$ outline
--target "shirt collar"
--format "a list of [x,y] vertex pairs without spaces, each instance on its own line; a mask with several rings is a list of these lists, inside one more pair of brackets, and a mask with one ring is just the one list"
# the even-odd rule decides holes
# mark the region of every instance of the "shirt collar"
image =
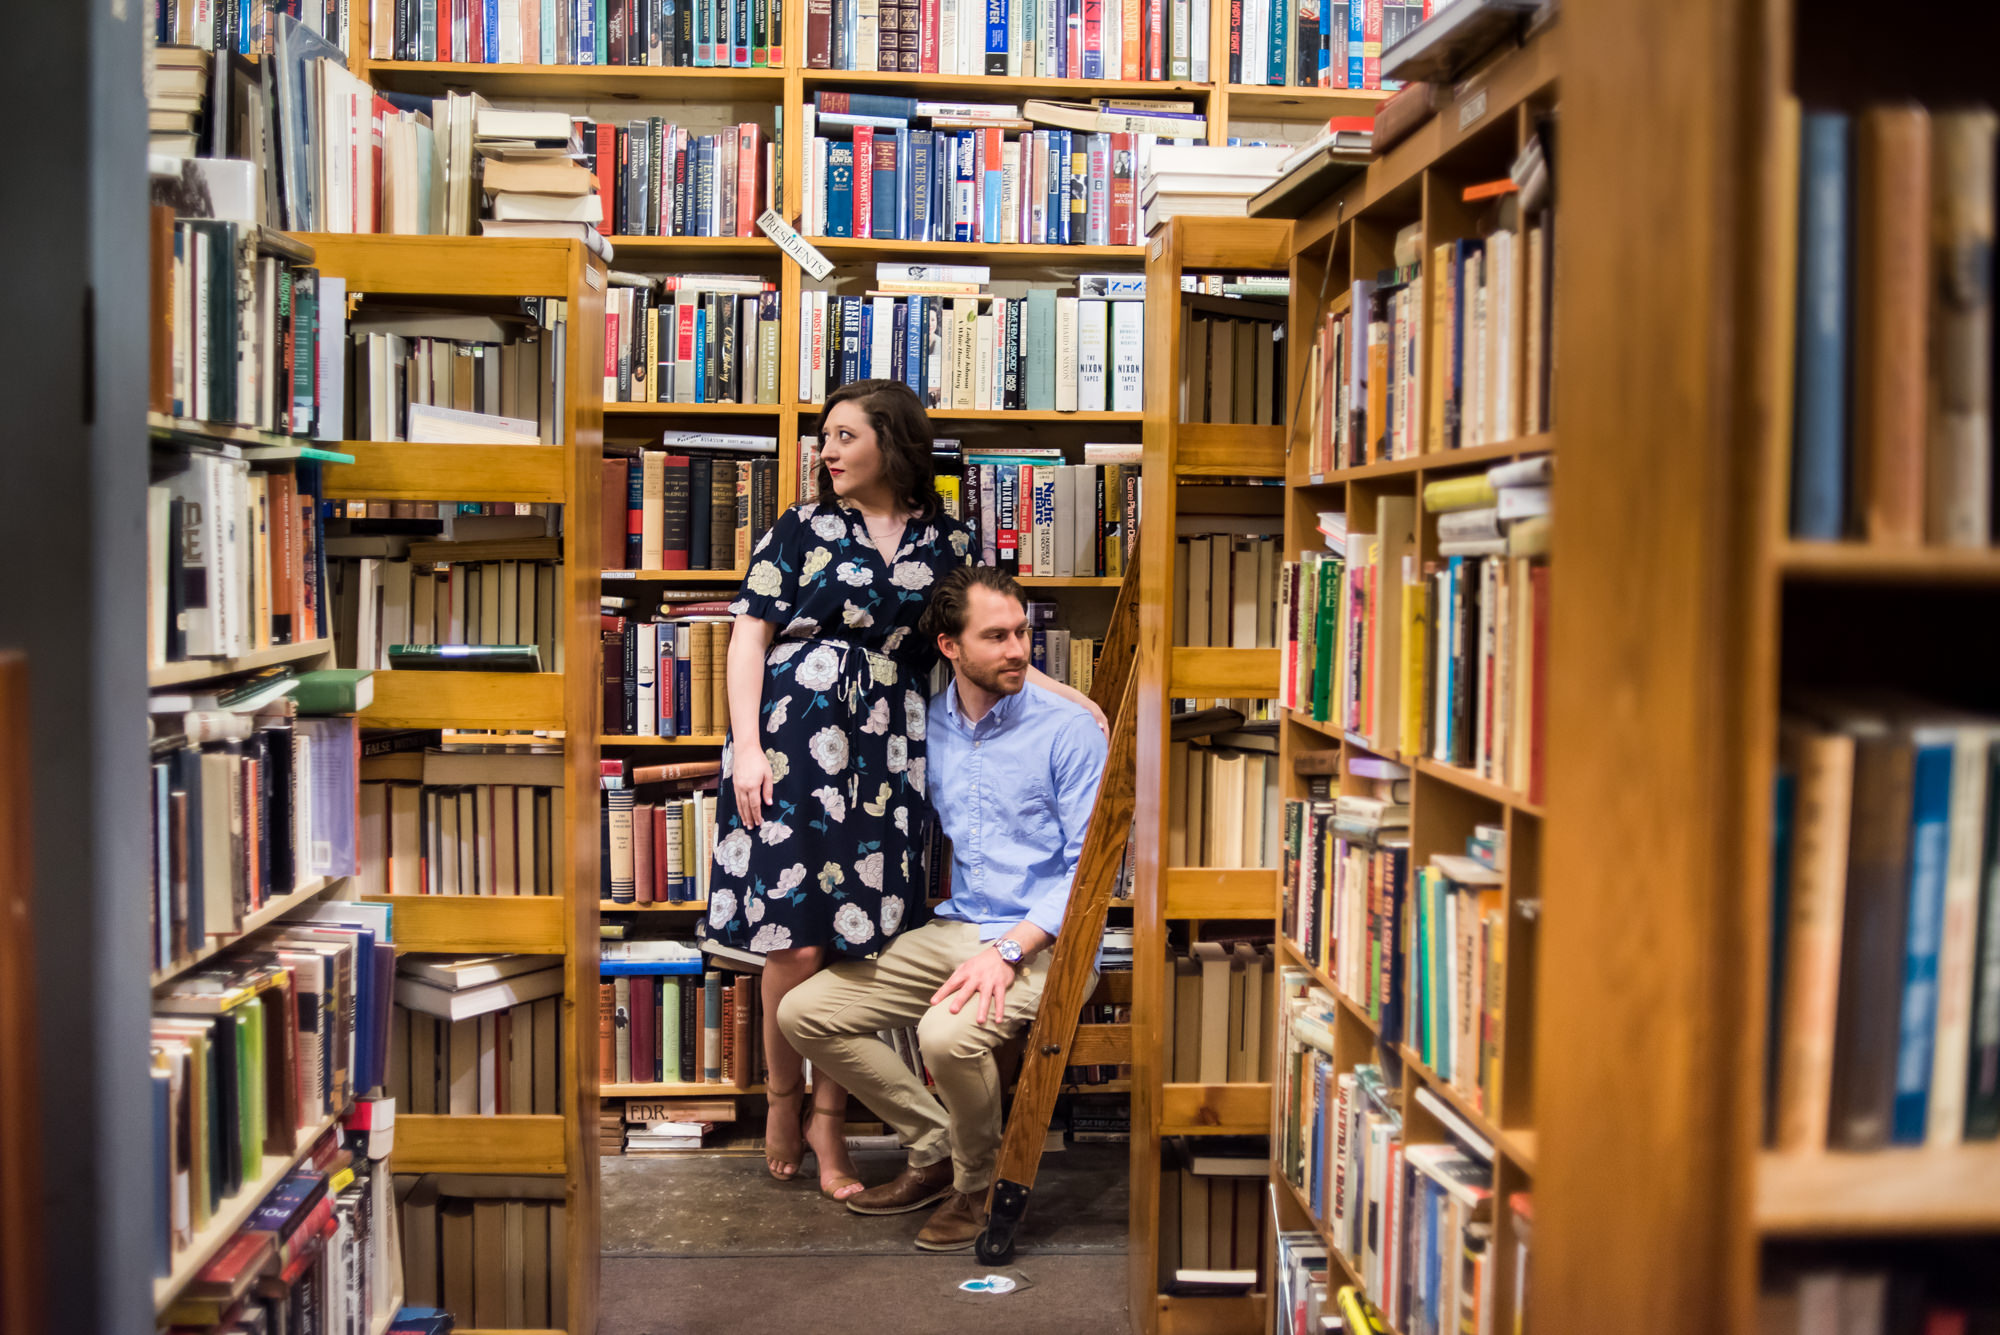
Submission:
[[1025,682],[1022,690],[1011,695],[1002,697],[977,724],[969,724],[960,706],[958,685],[955,676],[944,691],[946,709],[949,717],[968,733],[990,723],[995,729],[1007,725],[1023,707],[1021,703],[1030,688]]

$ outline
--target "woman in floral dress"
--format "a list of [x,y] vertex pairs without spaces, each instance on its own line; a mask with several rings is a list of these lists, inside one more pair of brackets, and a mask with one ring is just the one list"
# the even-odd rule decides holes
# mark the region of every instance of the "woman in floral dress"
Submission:
[[[804,1119],[798,1106],[803,1065],[774,1022],[782,996],[822,966],[828,956],[872,956],[905,925],[915,926],[923,906],[918,857],[929,811],[925,801],[925,736],[928,678],[937,653],[914,629],[937,580],[971,558],[971,539],[964,526],[943,511],[935,486],[930,422],[915,394],[901,382],[869,379],[833,392],[823,414],[817,501],[791,507],[759,543],[737,601],[727,664],[730,736],[723,749],[715,855],[705,936],[763,954],[764,1047],[770,1072],[767,1166],[780,1181],[795,1177],[808,1145],[818,1156],[821,1191],[840,1201],[862,1189],[844,1145],[845,1092],[821,1076],[815,1092],[816,1118]],[[1033,672],[1037,683],[1080,701],[1078,694]]]

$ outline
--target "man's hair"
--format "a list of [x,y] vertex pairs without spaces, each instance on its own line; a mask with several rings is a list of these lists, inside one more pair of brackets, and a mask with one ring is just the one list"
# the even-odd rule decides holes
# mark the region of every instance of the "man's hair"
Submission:
[[1025,608],[1026,597],[1019,583],[1004,570],[994,566],[970,565],[954,569],[938,585],[919,623],[919,630],[929,642],[941,635],[954,639],[960,638],[965,629],[971,589],[983,587],[1014,600]]

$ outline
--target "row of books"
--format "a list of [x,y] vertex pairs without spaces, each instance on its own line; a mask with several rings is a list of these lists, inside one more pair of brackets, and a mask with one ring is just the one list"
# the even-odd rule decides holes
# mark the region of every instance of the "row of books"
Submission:
[[1773,955],[1771,1142],[1786,1151],[1869,1150],[1889,1145],[1948,1145],[2000,1136],[2000,820],[1995,809],[2000,725],[1921,702],[1828,698],[1797,701],[1782,725]]
[[1492,855],[1502,846],[1500,826],[1478,826],[1469,838],[1467,855],[1437,854],[1415,872],[1410,894],[1415,916],[1410,928],[1409,1044],[1424,1064],[1479,1111],[1495,1108],[1504,1020],[1508,932],[1501,871]]
[[698,958],[670,962],[618,961],[621,972],[600,982],[599,1062],[601,1082],[623,1084],[656,1082],[723,1085],[745,1088],[762,1081],[761,979],[756,975],[704,971]]
[[207,219],[175,219],[168,206],[156,205],[151,212],[151,275],[154,312],[149,388],[149,410],[178,418],[242,427],[275,434],[312,435],[318,422],[322,347],[338,348],[339,314],[320,316],[324,300],[340,300],[344,281],[323,279],[313,267],[312,249],[256,223]]
[[410,1007],[399,1006],[392,1021],[392,1063],[386,1093],[411,1114],[468,1115],[560,1114],[561,1034],[561,964],[556,965],[550,996],[465,1018],[447,1019]]
[[899,294],[887,291],[864,297],[846,297],[819,291],[802,292],[798,331],[801,401],[819,403],[838,387],[858,380],[889,379],[908,384],[929,409],[1140,412],[1144,370],[1143,299],[1115,300],[1059,295],[1054,288],[1030,288],[1025,298],[997,297],[966,284],[957,294]]
[[1278,865],[1282,809],[1279,799],[1279,769],[1276,734],[1265,731],[1234,731],[1215,733],[1204,739],[1171,742],[1168,803],[1168,865],[1227,868],[1272,867]]
[[[599,185],[594,208],[564,215],[567,220],[595,222],[607,236],[755,237],[757,216],[775,205],[778,176],[777,143],[757,122],[747,121],[707,132],[656,117],[619,122],[578,120],[584,140],[585,164]],[[495,178],[492,163],[486,166],[488,189]],[[497,208],[494,217],[508,216]]]
[[1020,576],[1121,577],[1136,547],[1139,498],[1138,446],[1085,446],[1086,457],[1124,456],[1130,463],[1065,465],[1060,448],[1032,448],[1006,453],[969,453],[963,456],[959,514],[976,538],[982,561]]
[[[714,842],[715,794],[719,781],[720,761],[683,762],[651,766],[631,766],[616,760],[604,762],[613,773],[607,777],[601,834],[602,853],[600,899],[607,903],[704,903],[707,898]],[[645,801],[639,801],[638,787],[664,784],[665,788],[651,788]]]
[[1407,780],[1367,778],[1398,768],[1364,755],[1348,761],[1349,774],[1369,785],[1368,791],[1335,795],[1325,778],[1312,779],[1308,798],[1287,801],[1284,816],[1284,848],[1281,863],[1281,928],[1309,963],[1329,974],[1337,988],[1360,1008],[1388,1042],[1402,1041],[1404,1030],[1404,993],[1410,929],[1406,913],[1410,860]]
[[[154,697],[150,777],[150,918],[153,968],[161,969],[241,930],[244,921],[272,902],[320,879],[352,875],[357,871],[357,836],[351,799],[358,760],[358,732],[352,717],[292,718],[271,690],[289,684],[281,675],[276,683],[256,680],[246,688],[261,694],[224,704],[230,690],[216,696]],[[264,713],[236,712],[242,704]]]
[[1929,110],[1911,102],[1846,111],[1812,110],[1803,117],[1798,202],[1796,381],[1791,448],[1791,535],[1808,541],[1853,538],[1897,546],[1983,547],[1992,543],[1993,371],[1989,358],[1995,286],[1991,262],[1996,146],[2000,125],[1991,106]]
[[1076,0],[1016,0],[1010,5],[978,7],[963,0],[894,0],[887,6],[855,0],[810,0],[806,16],[805,53],[807,69],[1016,76],[1049,79],[1205,82],[1208,76],[1209,0],[1130,0],[1112,11]]
[[367,756],[360,767],[360,878],[369,893],[486,896],[551,895],[557,893],[557,870],[562,864],[562,818],[563,758],[559,751],[491,751],[476,747],[433,748]]
[[298,6],[284,6],[277,0],[260,0],[244,5],[214,5],[195,0],[153,0],[147,10],[154,41],[163,46],[194,47],[206,52],[247,56],[272,54],[279,17],[289,15],[344,52],[348,49],[350,9],[334,0],[306,0]]
[[157,1196],[155,1271],[162,1275],[231,1197],[258,1185],[270,1156],[293,1157],[301,1135],[381,1085],[387,1059],[389,987],[395,963],[386,907],[323,903],[295,914],[254,953],[181,975],[154,997],[151,1028],[155,1167],[162,1189]]
[[[1170,151],[1155,135],[1026,128],[1026,121],[962,129],[853,126],[849,136],[817,135],[810,140],[804,187],[807,230],[821,237],[1057,245],[1135,245],[1141,234],[1138,180],[1147,160]],[[833,95],[855,103],[915,104],[914,100],[859,94]]]
[[604,656],[604,730],[607,734],[647,737],[720,737],[729,723],[726,660],[732,624],[724,603],[722,612],[691,617],[683,612],[653,620],[642,620],[606,613],[601,616]]
[[1927,1335],[1955,1335],[1992,1329],[2000,1320],[2000,1307],[1991,1290],[1949,1275],[1944,1266],[1913,1264],[1899,1258],[1884,1264],[1879,1261],[1860,1267],[1828,1263],[1787,1265],[1764,1277],[1757,1299],[1758,1329],[1771,1335],[1805,1335],[1830,1330],[1857,1335],[1897,1335],[1904,1331],[1920,1331]]
[[1277,425],[1285,422],[1284,383],[1284,306],[1239,298],[1183,298],[1182,363],[1182,421],[1250,425]]
[[1174,606],[1173,644],[1192,647],[1237,648],[1271,648],[1277,646],[1280,578],[1279,538],[1271,535],[1215,533],[1176,538],[1175,555],[1175,587],[1181,591]]
[[1101,645],[1097,639],[1077,634],[1054,624],[1058,614],[1056,604],[1032,601],[1027,606],[1030,622],[1030,665],[1057,681],[1088,695],[1094,680],[1097,655]]
[[316,462],[256,469],[232,452],[195,449],[168,457],[170,471],[147,489],[148,664],[154,667],[195,659],[241,656],[274,647],[326,638],[329,630],[322,519],[315,495],[321,484]]
[[1439,559],[1415,566],[1416,506],[1411,497],[1378,496],[1372,532],[1348,531],[1346,515],[1320,517],[1329,546],[1285,565],[1280,582],[1278,614],[1284,625],[1279,703],[1319,722],[1330,722],[1386,754],[1422,755],[1472,770],[1537,799],[1541,786],[1540,719],[1544,705],[1548,601],[1547,532],[1549,460],[1543,458],[1496,466],[1489,474],[1427,484],[1424,507],[1439,514]]
[[1269,1038],[1275,1013],[1271,983],[1272,956],[1268,944],[1193,942],[1188,953],[1172,960],[1173,985],[1166,993],[1161,1032],[1172,1036],[1163,1078],[1170,1082],[1213,1084],[1266,1081],[1270,1078],[1271,1060]]
[[716,0],[601,0],[595,8],[541,0],[488,0],[469,14],[449,0],[376,0],[369,58],[381,60],[528,65],[779,68],[785,64],[784,5],[769,0],[737,4]]
[[1261,1267],[1270,1214],[1267,1205],[1268,1180],[1264,1172],[1267,1160],[1252,1160],[1259,1172],[1253,1177],[1233,1171],[1209,1172],[1209,1164],[1200,1158],[1204,1171],[1168,1168],[1163,1174],[1159,1212],[1162,1256],[1176,1280],[1216,1282],[1220,1277],[1243,1277],[1253,1284]]
[[775,448],[774,439],[692,432],[666,432],[664,450],[606,457],[601,463],[605,515],[625,517],[603,525],[603,565],[606,570],[694,570],[737,571],[747,568],[750,551],[777,519],[777,461],[773,458],[735,458],[717,451]]
[[560,1328],[569,1320],[567,1282],[570,1269],[564,1176],[425,1175],[400,1187],[403,1269],[406,1301],[414,1307],[441,1309],[467,1328],[507,1329]]
[[567,302],[560,299],[530,300],[527,314],[505,317],[465,312],[365,308],[352,320],[352,440],[443,443],[558,443],[565,401]]
[[728,276],[682,275],[659,279],[616,273],[606,300],[604,388],[605,402],[714,403],[776,404],[779,400],[781,314],[775,285],[768,280]]
[[384,1143],[368,1131],[329,1131],[309,1151],[298,1167],[281,1179],[253,1208],[246,1223],[187,1284],[161,1314],[162,1325],[178,1332],[237,1335],[241,1332],[315,1330],[348,1332],[384,1328],[394,1312],[390,1304],[397,1290],[395,1199],[389,1167],[370,1147]]
[[1402,87],[1400,80],[1382,78],[1380,56],[1431,14],[1434,0],[1381,0],[1377,3],[1351,3],[1347,0],[1250,0],[1239,10],[1232,6],[1228,18],[1229,84],[1391,90]]
[[[414,647],[518,646],[537,654],[542,670],[562,672],[565,633],[560,609],[560,539],[526,539],[481,543],[422,542],[409,544],[409,559],[335,556],[328,565],[338,661],[342,667],[384,669],[411,664],[398,661],[397,652]],[[348,538],[335,545],[359,544]],[[518,551],[519,558],[498,555]]]

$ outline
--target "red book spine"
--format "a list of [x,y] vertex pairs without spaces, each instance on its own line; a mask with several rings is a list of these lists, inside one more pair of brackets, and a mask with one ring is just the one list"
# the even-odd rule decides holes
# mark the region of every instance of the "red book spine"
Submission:
[[827,69],[831,67],[831,40],[832,0],[806,0],[806,63],[808,68]]
[[1539,804],[1543,800],[1544,754],[1543,737],[1546,714],[1548,637],[1550,584],[1549,566],[1537,563],[1530,570],[1532,613],[1530,661],[1529,670],[1531,675],[1527,745],[1529,749],[1528,801]]
[[1084,72],[1086,77],[1104,77],[1102,70],[1102,54],[1103,0],[1081,0],[1083,27]]
[[626,623],[623,617],[610,614],[600,614],[600,630],[603,653],[603,678],[602,682],[603,728],[607,733],[622,728],[623,694],[624,635]]
[[938,73],[938,60],[939,0],[921,0],[920,57],[920,73]]
[[478,0],[465,0],[468,39],[468,61],[475,64],[486,63],[484,9]]
[[1164,11],[1166,0],[1146,0],[1147,64],[1146,78],[1153,81],[1163,81],[1165,76],[1164,25]]
[[613,185],[617,175],[616,126],[609,122],[599,122],[594,125],[596,144],[595,171],[602,214],[599,231],[606,236],[615,235],[614,219],[615,193]]
[[654,1033],[655,998],[659,987],[658,980],[650,977],[634,977],[631,989],[631,1029],[630,1071],[633,1082],[649,1083],[656,1079],[655,1063],[658,1055],[658,1045]]
[[[654,902],[668,902],[672,899],[670,886],[677,869],[669,866],[667,860],[667,808],[663,804],[652,807],[650,814],[655,852],[652,884],[643,891]],[[659,659],[656,683],[659,694],[663,724],[659,729],[659,735],[666,736],[677,735],[677,730],[664,726],[664,721],[673,718],[674,689],[678,686],[674,679],[674,638],[672,625],[662,625],[660,637]]]
[[872,190],[873,128],[865,125],[853,127],[853,194],[852,235],[857,239],[871,236],[872,222]]
[[623,508],[628,487],[629,460],[621,457],[602,459],[601,510],[607,521],[602,525],[600,558],[602,569],[624,569],[625,536],[622,527],[608,521]]
[[1134,178],[1134,136],[1127,131],[1112,134],[1112,156],[1110,230],[1109,241],[1116,246],[1136,244],[1136,194]]
[[1356,3],[1364,3],[1363,62],[1363,88],[1371,90],[1381,89],[1380,61],[1383,25],[1382,0],[1355,0]]

